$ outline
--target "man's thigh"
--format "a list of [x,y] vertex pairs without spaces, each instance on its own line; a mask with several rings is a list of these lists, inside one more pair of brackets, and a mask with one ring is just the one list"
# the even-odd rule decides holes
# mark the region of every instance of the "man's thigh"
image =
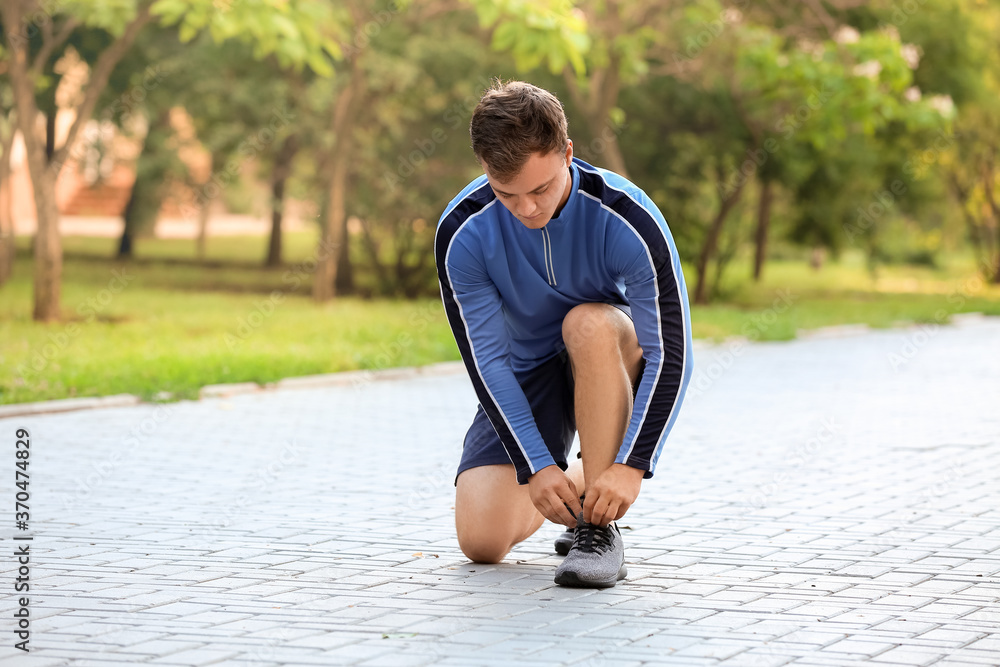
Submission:
[[[541,436],[555,463],[565,470],[567,464],[567,457],[575,435],[575,418],[570,373],[565,355],[556,355],[523,377],[519,378],[519,382],[531,409],[533,418]],[[456,476],[468,470],[479,467],[512,463],[511,459],[481,405],[465,437],[462,454]]]

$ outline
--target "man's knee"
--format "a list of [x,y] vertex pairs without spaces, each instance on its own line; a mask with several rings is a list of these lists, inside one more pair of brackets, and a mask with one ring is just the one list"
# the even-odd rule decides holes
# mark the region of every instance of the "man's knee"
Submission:
[[591,350],[603,354],[619,347],[621,335],[620,323],[615,320],[617,316],[626,317],[618,309],[606,304],[586,303],[574,307],[563,319],[562,328],[563,339],[571,355]]
[[479,563],[495,564],[501,562],[509,552],[512,546],[509,542],[503,538],[488,534],[481,530],[460,530],[458,532],[459,547],[469,560]]
[[504,534],[505,524],[497,521],[481,511],[477,511],[461,502],[461,498],[456,498],[456,531],[460,549],[471,561],[483,563],[499,563],[509,552],[513,545],[509,536]]
[[533,524],[539,516],[532,505],[526,489],[517,484],[513,464],[474,467],[462,472],[457,479],[455,514],[457,536],[461,550],[472,561],[486,563],[498,563],[507,555],[514,545],[532,533],[538,526]]

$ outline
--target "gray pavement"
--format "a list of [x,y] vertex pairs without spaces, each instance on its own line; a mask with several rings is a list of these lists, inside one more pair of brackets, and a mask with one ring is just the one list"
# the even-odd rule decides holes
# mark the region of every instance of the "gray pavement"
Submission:
[[[985,319],[948,327],[896,329],[849,337],[699,348],[692,390],[655,475],[623,522],[629,580],[603,591],[564,589],[553,585],[555,527],[549,524],[497,566],[471,564],[459,552],[453,529],[453,472],[476,401],[466,376],[460,374],[305,390],[288,390],[159,406],[149,405],[0,420],[10,462],[2,492],[11,515],[2,528],[0,665],[549,665],[626,666],[643,664],[753,666],[919,665],[978,666],[1000,664],[1000,320]],[[13,534],[14,430],[31,429],[31,653],[15,650]]]

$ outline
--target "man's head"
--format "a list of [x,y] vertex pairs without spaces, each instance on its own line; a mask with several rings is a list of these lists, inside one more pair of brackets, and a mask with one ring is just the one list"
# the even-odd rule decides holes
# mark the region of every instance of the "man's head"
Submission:
[[572,182],[567,168],[572,157],[572,142],[568,139],[566,118],[561,103],[551,93],[527,83],[514,81],[503,84],[498,82],[484,94],[473,114],[470,129],[473,151],[483,167],[491,186],[506,208],[528,227],[537,228],[544,226],[565,202]]

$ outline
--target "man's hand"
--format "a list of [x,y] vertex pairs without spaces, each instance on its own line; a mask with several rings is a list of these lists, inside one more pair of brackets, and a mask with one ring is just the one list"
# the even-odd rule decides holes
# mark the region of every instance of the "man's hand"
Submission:
[[600,475],[587,491],[583,508],[584,520],[602,526],[623,517],[638,496],[644,471],[627,465],[614,463]]
[[528,482],[530,499],[534,505],[543,516],[554,523],[561,524],[574,529],[578,523],[576,517],[582,510],[579,499],[579,494],[572,480],[557,465],[550,465],[538,471],[530,477]]

